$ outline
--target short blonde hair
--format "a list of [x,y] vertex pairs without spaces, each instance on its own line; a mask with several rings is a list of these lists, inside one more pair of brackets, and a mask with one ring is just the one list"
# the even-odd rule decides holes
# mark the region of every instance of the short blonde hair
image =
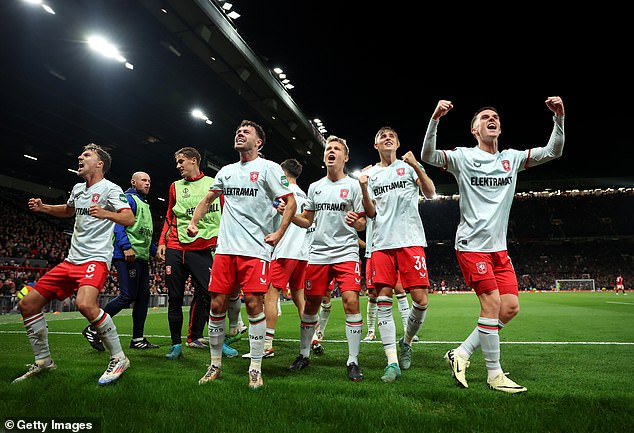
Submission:
[[385,132],[393,132],[398,144],[400,145],[400,141],[397,132],[392,128],[388,126],[384,126],[376,133],[374,141],[376,143],[378,143],[380,136]]
[[345,150],[345,154],[349,156],[349,149],[346,143],[346,140],[342,138],[332,135],[330,135],[326,140],[326,145],[334,141],[344,145]]

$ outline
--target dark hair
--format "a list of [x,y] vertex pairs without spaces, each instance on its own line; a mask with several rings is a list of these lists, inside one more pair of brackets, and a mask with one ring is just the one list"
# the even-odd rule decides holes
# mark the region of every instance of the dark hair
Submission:
[[497,114],[499,114],[497,110],[494,107],[488,106],[480,108],[476,111],[471,120],[470,127],[471,128],[472,128],[477,118],[480,113],[486,110],[491,110],[495,112]]
[[201,160],[201,156],[198,150],[192,147],[183,147],[174,153],[175,159],[179,154],[183,154],[185,156],[190,159],[196,158],[197,162],[197,165],[200,166]]
[[93,151],[97,153],[99,160],[103,162],[103,167],[102,171],[104,174],[107,173],[111,166],[112,160],[111,155],[100,146],[94,143],[90,143],[84,146],[84,151]]
[[247,120],[242,120],[242,121],[239,126],[240,127],[249,126],[254,128],[258,137],[262,140],[262,144],[260,145],[260,149],[264,146],[266,139],[266,135],[263,128],[260,125],[253,121]]
[[303,167],[299,161],[295,159],[286,159],[280,164],[283,170],[292,178],[297,179],[301,175]]

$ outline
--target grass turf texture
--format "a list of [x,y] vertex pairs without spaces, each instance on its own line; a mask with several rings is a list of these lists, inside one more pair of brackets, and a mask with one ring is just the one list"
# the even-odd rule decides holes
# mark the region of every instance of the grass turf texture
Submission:
[[[311,366],[296,374],[286,370],[299,352],[297,311],[291,301],[283,303],[274,341],[275,357],[263,360],[264,387],[252,391],[247,387],[249,359],[223,358],[223,378],[200,387],[197,383],[209,363],[209,351],[183,347],[184,357],[177,361],[167,361],[164,357],[170,347],[165,309],[149,312],[145,330],[147,338],[162,348],[142,351],[129,349],[131,326],[130,310],[124,310],[114,318],[131,367],[115,385],[99,387],[97,381],[109,362],[107,353],[94,351],[80,334],[87,321],[77,313],[47,314],[50,345],[57,369],[16,384],[10,384],[34,359],[18,314],[0,315],[0,413],[2,420],[26,417],[71,421],[81,417],[95,417],[103,432],[213,431],[218,432],[415,432],[611,432],[634,426],[634,295],[627,297],[598,293],[521,293],[521,312],[501,333],[501,365],[514,381],[529,388],[526,394],[510,395],[487,389],[486,372],[481,352],[476,352],[467,371],[468,389],[457,388],[442,355],[455,346],[475,327],[479,307],[474,294],[430,295],[429,309],[417,343],[413,344],[413,365],[392,385],[380,381],[386,362],[381,342],[362,343],[359,359],[365,379],[359,383],[350,382],[346,375],[347,346],[344,331],[345,322],[340,299],[334,299],[325,337],[325,355],[311,357]],[[233,345],[242,354],[248,351],[248,334]],[[398,339],[402,334],[399,312],[394,309]],[[360,298],[364,321],[367,298]]]

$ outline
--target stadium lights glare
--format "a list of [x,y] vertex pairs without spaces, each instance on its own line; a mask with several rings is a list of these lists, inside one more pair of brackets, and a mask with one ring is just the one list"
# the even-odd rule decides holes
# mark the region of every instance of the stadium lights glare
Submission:
[[55,15],[55,11],[48,5],[44,4],[42,0],[23,0],[24,2],[36,5],[40,5],[46,12],[50,14]]
[[157,197],[157,200],[164,202],[165,202],[165,199],[162,197]]
[[197,108],[193,109],[191,113],[193,117],[202,120],[207,124],[210,125],[213,123],[208,117],[208,116],[203,113],[201,109]]
[[25,154],[23,156],[28,159],[34,160],[36,161],[39,159],[36,157]]
[[309,119],[309,122],[313,123],[317,130],[323,135],[327,134],[327,130],[324,125],[322,121],[318,118],[314,118],[311,122]]
[[294,88],[294,85],[291,84],[289,78],[288,80],[287,75],[280,67],[276,67],[271,70],[276,74],[277,74],[277,77],[280,82],[285,89],[289,90]]
[[111,58],[122,64],[128,69],[133,70],[133,65],[127,61],[125,57],[118,51],[118,48],[104,38],[100,36],[89,36],[87,41],[91,49],[95,50],[95,51],[108,58]]
[[77,174],[78,174],[78,171],[74,169],[69,168],[66,170],[72,173]]

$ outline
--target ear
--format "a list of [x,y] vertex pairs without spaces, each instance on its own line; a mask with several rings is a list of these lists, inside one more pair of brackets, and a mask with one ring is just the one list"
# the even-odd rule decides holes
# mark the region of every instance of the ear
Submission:
[[376,143],[374,143],[374,148],[378,150],[378,144]]

